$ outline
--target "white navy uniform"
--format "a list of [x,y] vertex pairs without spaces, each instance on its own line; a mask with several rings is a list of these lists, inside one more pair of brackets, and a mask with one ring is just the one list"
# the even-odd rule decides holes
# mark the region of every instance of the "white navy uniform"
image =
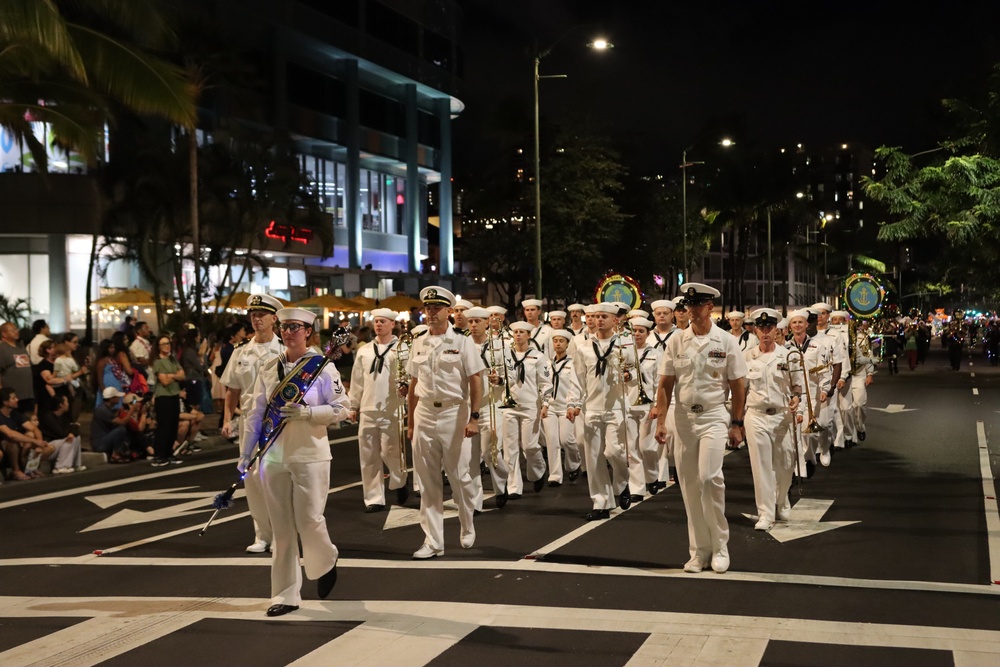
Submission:
[[[665,485],[670,475],[669,469],[675,465],[673,449],[676,438],[675,413],[675,404],[671,402],[668,409],[665,421],[666,433],[665,443],[661,444],[657,443],[658,449],[658,468],[657,481]],[[655,329],[651,330],[646,344],[653,346],[657,351],[657,375],[654,379],[654,392],[658,383],[659,361],[666,347],[667,341],[682,329],[673,324],[670,330],[664,334]],[[655,393],[650,397],[655,399]]]
[[[474,510],[483,511],[484,492],[482,482],[480,463],[485,463],[490,473],[493,485],[494,496],[499,497],[506,493],[508,473],[503,447],[501,416],[498,407],[503,398],[503,388],[493,386],[489,380],[489,374],[485,372],[479,375],[483,387],[482,398],[481,416],[478,421],[479,433],[471,439],[470,473],[475,490]],[[490,344],[494,345],[492,355],[499,364],[502,357],[498,339],[488,335],[486,341],[478,345],[481,357],[488,370],[491,366],[490,361],[491,355]],[[493,462],[493,441],[496,437],[497,456],[495,466]],[[497,423],[491,423],[490,418],[492,413]]]
[[[628,412],[626,431],[632,457],[629,463],[629,488],[632,495],[644,495],[647,487],[658,479],[660,446],[655,439],[655,423],[649,419],[649,414],[655,399],[657,388],[660,350],[650,345],[648,337],[643,348],[637,350],[640,363],[638,369],[632,369],[631,381],[627,383],[626,401]],[[638,406],[640,381],[646,396],[652,402]],[[635,353],[630,350],[632,364],[635,360]]]
[[868,396],[867,385],[867,379],[877,372],[876,368],[877,360],[872,351],[870,341],[866,332],[862,331],[855,331],[856,341],[854,348],[854,365],[850,387],[852,398],[850,408],[845,417],[845,437],[850,440],[855,441],[866,431],[866,408]]
[[543,405],[548,405],[552,392],[551,374],[546,352],[537,349],[529,343],[527,351],[519,352],[512,347],[506,350],[507,375],[511,394],[518,407],[500,409],[503,437],[502,438],[508,474],[507,489],[510,494],[522,494],[523,484],[519,457],[523,452],[526,462],[526,473],[529,481],[537,481],[545,475],[546,465],[540,442],[540,410]]
[[[268,343],[258,343],[255,338],[235,348],[220,380],[224,386],[238,390],[240,394],[239,444],[241,452],[245,451],[248,445],[246,433],[247,415],[253,403],[253,394],[257,377],[262,366],[279,355],[283,348],[278,336],[274,335]],[[270,545],[273,541],[273,535],[261,484],[257,475],[247,475],[244,480],[249,509],[254,525],[256,541]],[[250,448],[252,456],[256,446]]]
[[[800,347],[793,338],[784,343],[787,350],[797,349],[803,353],[808,384],[808,397],[811,402],[811,412],[818,425],[828,432],[832,424],[830,411],[825,407],[827,402],[820,402],[821,393],[830,394],[832,377],[832,348],[827,345],[817,344],[813,338],[807,336]],[[806,433],[809,423],[810,407],[806,401],[806,386],[803,384],[800,404],[796,413],[803,417],[801,426],[798,430],[799,444],[799,459],[797,469],[800,475],[804,475],[806,461],[815,464],[817,455],[824,443],[827,449],[822,451],[829,451],[829,439],[822,437],[822,433]],[[798,359],[794,358],[790,365],[793,371],[800,371]]]
[[359,419],[358,435],[361,478],[364,491],[365,506],[386,505],[385,497],[383,465],[389,470],[389,490],[406,487],[408,475],[400,460],[399,423],[399,409],[403,399],[399,397],[397,381],[397,352],[398,340],[394,339],[385,345],[373,341],[357,349],[352,369],[349,396],[352,410],[358,411]]
[[736,337],[738,342],[739,349],[743,352],[755,348],[759,346],[759,340],[756,335],[749,331],[750,330],[743,329],[741,333]]
[[819,330],[813,338],[819,344],[824,344],[829,346],[831,350],[831,361],[833,365],[840,364],[841,370],[840,379],[844,380],[845,386],[839,391],[836,387],[832,387],[825,406],[829,413],[829,419],[832,423],[833,427],[822,434],[821,441],[825,441],[824,451],[828,452],[831,447],[844,448],[844,429],[843,420],[840,410],[842,404],[841,395],[850,395],[850,366],[846,336],[834,325],[830,325],[827,329]]
[[[547,453],[549,473],[548,482],[561,484],[564,480],[564,473],[572,473],[580,469],[581,461],[580,447],[576,438],[576,426],[566,416],[567,410],[580,407],[569,403],[569,396],[580,397],[580,391],[572,357],[567,354],[561,359],[551,361],[551,371],[553,391],[546,417],[542,421]],[[565,472],[562,458],[565,453]]]
[[[262,484],[273,531],[271,584],[272,604],[299,606],[301,599],[301,568],[299,562],[299,541],[302,546],[302,556],[307,578],[316,580],[333,568],[339,555],[329,536],[324,512],[329,491],[331,451],[327,433],[328,426],[346,419],[349,413],[349,401],[335,365],[328,362],[300,402],[310,407],[310,419],[286,421],[283,429],[250,473],[258,476]],[[249,459],[258,440],[269,398],[280,383],[279,363],[283,374],[290,372],[296,364],[287,362],[282,355],[265,362],[257,378],[251,405],[247,417],[247,442],[242,455]],[[303,358],[317,353],[308,349]]]

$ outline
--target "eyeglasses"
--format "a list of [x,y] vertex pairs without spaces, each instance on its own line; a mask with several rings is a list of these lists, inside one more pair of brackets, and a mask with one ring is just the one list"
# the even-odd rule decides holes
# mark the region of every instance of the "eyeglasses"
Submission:
[[281,323],[278,328],[283,332],[295,333],[301,329],[305,328],[305,325],[295,322],[288,323]]

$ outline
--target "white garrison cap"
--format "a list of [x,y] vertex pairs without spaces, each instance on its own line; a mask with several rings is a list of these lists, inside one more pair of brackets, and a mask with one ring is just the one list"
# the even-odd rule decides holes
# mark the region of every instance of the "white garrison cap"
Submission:
[[473,319],[477,318],[482,319],[487,319],[490,314],[488,310],[484,308],[474,306],[466,310],[464,314],[467,319]]
[[451,291],[439,286],[430,286],[420,290],[419,297],[424,305],[443,305],[449,307],[453,307],[457,299]]
[[665,299],[661,299],[652,302],[650,306],[654,313],[659,308],[667,308],[671,310],[676,310],[676,304],[673,300]]
[[840,317],[846,320],[850,317],[848,312],[843,310],[838,310],[831,312],[831,317]]
[[651,329],[654,325],[654,323],[648,319],[644,317],[634,317],[629,319],[629,323],[634,326],[641,326],[647,329]]
[[386,308],[378,308],[370,312],[372,318],[383,318],[395,321],[399,314],[390,309]]
[[515,321],[508,326],[513,331],[525,331],[529,332],[533,331],[535,327],[529,323],[524,321]]
[[742,311],[734,310],[726,314],[726,319],[746,319],[746,314]]
[[635,317],[648,318],[649,314],[647,311],[639,309],[634,309],[629,312],[628,316],[630,319]]
[[548,316],[551,317],[560,317],[565,319],[567,315],[566,311],[559,310],[549,311]]
[[824,310],[829,313],[834,309],[829,304],[825,302],[817,302],[812,305],[811,309],[815,311]]
[[773,324],[777,324],[782,318],[781,314],[776,310],[771,308],[761,308],[756,310],[751,314],[752,320],[756,325]]
[[283,304],[276,298],[265,294],[254,294],[247,297],[246,308],[248,311],[253,310],[263,310],[275,314],[279,309],[283,308]]
[[503,316],[507,314],[507,310],[504,306],[499,306],[493,305],[495,306],[490,306],[485,309],[491,314]]
[[781,320],[777,323],[777,328],[781,329],[785,329],[788,327],[789,323],[789,318],[786,317]]
[[570,304],[567,308],[567,312],[578,311],[585,311],[585,306],[579,303]]
[[277,311],[277,317],[280,322],[284,322],[290,320],[303,322],[306,326],[313,327],[317,317],[316,314],[308,310],[300,308],[282,308]]
[[602,313],[617,314],[619,311],[619,306],[614,302],[603,302],[594,304],[594,308],[593,312],[598,313]]
[[521,302],[521,307],[530,307],[532,306],[541,308],[542,304],[542,301],[538,299],[526,299]]
[[808,320],[811,312],[807,309],[803,308],[794,311],[788,316],[789,322],[793,319],[801,317],[802,318]]
[[412,336],[416,337],[425,333],[428,331],[428,325],[421,324],[414,327],[411,331]]
[[572,340],[574,334],[571,330],[563,329],[556,329],[550,334],[550,338],[554,338],[559,337],[563,338],[567,340]]
[[587,304],[584,309],[585,314],[592,314],[597,312],[601,312],[597,309],[598,304]]
[[473,307],[473,305],[470,301],[463,299],[457,299],[453,308],[461,308],[468,309]]

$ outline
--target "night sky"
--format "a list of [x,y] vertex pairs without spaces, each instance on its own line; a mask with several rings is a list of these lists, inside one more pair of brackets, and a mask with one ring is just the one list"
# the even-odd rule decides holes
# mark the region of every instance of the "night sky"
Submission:
[[[501,156],[501,140],[512,124],[530,133],[532,114],[532,46],[536,38],[542,49],[559,40],[553,52],[542,61],[541,74],[569,74],[570,78],[541,81],[542,124],[583,123],[614,140],[632,172],[662,172],[678,165],[681,151],[695,142],[709,121],[722,118],[739,121],[744,139],[762,147],[831,144],[857,140],[869,146],[900,145],[910,153],[931,148],[940,137],[940,98],[971,95],[1000,58],[1000,2],[763,2],[680,2],[669,0],[459,0],[465,15],[460,39],[465,54],[464,91],[465,112],[454,122],[457,175],[476,173]],[[616,45],[610,52],[595,52],[584,45],[599,33]]]

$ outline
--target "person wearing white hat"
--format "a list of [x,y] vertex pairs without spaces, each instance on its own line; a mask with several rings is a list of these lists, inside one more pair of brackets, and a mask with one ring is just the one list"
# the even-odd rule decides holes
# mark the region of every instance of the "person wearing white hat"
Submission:
[[[574,368],[580,388],[580,396],[569,395],[568,400],[569,405],[582,404],[584,426],[582,438],[592,510],[584,517],[589,521],[607,519],[616,504],[626,510],[631,504],[628,482],[628,457],[626,453],[627,444],[622,406],[624,385],[621,368],[617,360],[619,341],[613,334],[618,307],[610,303],[599,303],[587,308],[596,326],[595,334],[577,346]],[[628,348],[623,354],[633,355],[630,337],[627,342]],[[572,419],[579,419],[574,409]],[[612,475],[608,474],[608,463],[612,469]]]
[[[226,439],[238,434],[239,451],[243,452],[247,448],[245,416],[251,408],[256,380],[262,366],[280,354],[282,347],[279,337],[275,333],[277,311],[283,307],[282,303],[274,297],[264,294],[248,296],[246,306],[254,335],[234,350],[221,378],[221,382],[226,388],[222,434]],[[244,479],[248,504],[255,531],[255,541],[245,548],[248,553],[263,553],[268,551],[273,540],[273,534],[261,483],[256,475],[247,475]],[[238,433],[233,433],[233,422],[237,423]],[[252,443],[251,456],[256,448],[256,443]]]
[[832,391],[826,402],[833,422],[833,430],[822,435],[830,441],[825,454],[821,452],[821,463],[827,467],[832,460],[831,455],[833,449],[842,449],[846,447],[843,417],[840,407],[843,395],[850,392],[850,365],[848,339],[847,333],[842,326],[832,324],[833,307],[824,302],[818,302],[812,306],[818,311],[814,338],[818,344],[825,344],[831,346],[833,365]]
[[649,319],[650,313],[644,310],[638,309],[633,309],[628,312],[626,316],[627,319],[640,318]]
[[420,521],[425,537],[422,545],[413,555],[414,560],[432,558],[444,553],[444,496],[442,468],[448,476],[458,511],[460,526],[460,543],[463,548],[471,548],[475,542],[474,514],[475,490],[470,473],[471,437],[479,432],[482,384],[478,377],[486,369],[476,346],[468,337],[455,332],[448,319],[449,310],[455,303],[455,296],[441,287],[434,286],[421,289],[420,298],[423,303],[428,333],[413,342],[406,370],[411,379],[407,395],[410,418],[408,431],[412,444],[415,475],[421,486]]
[[[576,397],[580,395],[578,382],[571,358],[568,351],[573,335],[569,329],[555,329],[552,334],[551,341],[554,357],[551,363],[553,393],[546,416],[542,420],[542,425],[549,469],[548,480],[549,486],[559,487],[567,476],[571,482],[576,480],[580,473],[581,459],[580,449],[576,437],[576,429],[574,424],[567,416],[568,411],[578,409],[578,405],[569,403],[569,395]],[[562,461],[565,454],[565,467]]]
[[495,506],[500,510],[505,506],[509,497],[507,490],[508,471],[503,452],[501,415],[498,409],[504,393],[489,380],[497,375],[495,369],[504,362],[499,340],[490,334],[489,328],[491,315],[487,309],[472,307],[465,312],[469,328],[469,338],[477,347],[488,372],[480,375],[483,395],[481,411],[483,416],[478,420],[479,433],[471,439],[470,473],[475,491],[474,510],[483,511],[484,494],[480,463],[485,463],[492,479]]
[[529,338],[530,343],[533,347],[549,356],[548,346],[550,329],[540,320],[542,302],[537,299],[526,299],[521,302],[522,309],[524,313],[525,321],[533,327]]
[[743,311],[734,310],[726,314],[726,318],[731,328],[730,333],[737,338],[740,349],[744,352],[755,347],[760,343],[757,337],[752,331],[744,327],[746,315]]
[[503,440],[508,471],[507,489],[511,500],[520,498],[523,486],[520,463],[520,454],[525,455],[527,479],[533,483],[535,492],[540,491],[545,482],[546,465],[540,443],[540,426],[547,413],[552,391],[551,377],[548,360],[544,352],[533,347],[529,338],[535,328],[529,322],[519,321],[510,325],[514,339],[505,359],[509,392],[517,405],[510,407],[501,406]]
[[[874,354],[869,336],[869,323],[866,319],[859,322],[855,332],[854,353],[854,362],[852,370],[851,391],[852,395],[850,421],[853,433],[859,441],[864,441],[866,437],[866,408],[868,397],[867,387],[873,383],[873,377],[877,371],[877,358]],[[851,445],[855,444],[852,436]]]
[[[674,324],[674,313],[678,310],[678,305],[673,300],[661,299],[652,302],[650,306],[655,324],[655,328],[650,332],[649,341],[657,351],[657,360],[661,356],[670,337],[681,329]],[[676,478],[673,448],[676,433],[674,423],[675,406],[671,402],[666,419],[666,430],[665,440],[662,444],[658,443],[658,453],[659,459],[657,479],[650,490],[654,494],[667,486],[668,481],[674,481]],[[655,404],[650,412],[650,419],[656,421]],[[683,313],[682,305],[679,309]]]
[[[675,419],[677,438],[674,448],[679,483],[688,519],[689,549],[690,558],[684,566],[685,572],[699,572],[709,566],[718,574],[727,571],[730,564],[728,549],[729,529],[725,514],[725,484],[722,465],[727,445],[733,446],[741,442],[745,399],[746,364],[735,338],[714,325],[711,316],[718,290],[700,283],[685,283],[681,289],[691,320],[690,328],[671,337],[660,361],[656,411],[658,442],[665,442],[667,433],[666,418],[669,405],[676,401]],[[732,413],[726,409],[726,394],[731,394]]]
[[583,332],[585,328],[584,319],[585,305],[578,303],[568,305],[567,310],[570,320],[568,328],[572,331],[573,335],[577,335]]
[[633,504],[642,501],[646,492],[652,495],[658,492],[659,454],[659,445],[655,439],[655,421],[650,420],[649,415],[652,403],[655,399],[658,376],[657,372],[660,351],[648,344],[649,334],[653,327],[653,322],[644,317],[632,317],[628,321],[634,343],[632,357],[623,360],[628,364],[626,405],[627,409],[626,434],[632,456],[629,462],[629,479],[630,499]]
[[781,316],[775,309],[761,307],[750,315],[760,339],[758,346],[743,352],[748,369],[746,379],[747,393],[744,431],[749,450],[758,520],[755,525],[756,530],[767,531],[773,527],[778,510],[788,509],[788,494],[796,462],[795,445],[792,436],[792,421],[803,385],[801,367],[791,370],[787,348],[776,344],[777,323]]
[[359,457],[365,508],[367,513],[381,512],[386,506],[383,468],[389,471],[388,490],[396,492],[396,503],[402,507],[409,496],[407,471],[400,459],[400,430],[399,415],[401,404],[397,383],[399,362],[397,358],[399,342],[392,333],[398,313],[386,308],[370,311],[375,335],[371,343],[358,349],[353,363],[349,393],[351,408],[350,420],[358,422]]
[[470,301],[463,299],[457,299],[454,306],[451,309],[455,330],[460,333],[468,335],[468,327],[465,314],[465,311],[474,306]]
[[[315,326],[315,314],[300,308],[282,308],[276,313],[285,351],[263,364],[257,377],[250,409],[247,414],[246,440],[238,470],[260,477],[273,532],[271,580],[272,605],[267,611],[267,616],[280,616],[296,610],[301,602],[302,575],[299,557],[300,541],[306,577],[317,581],[317,593],[322,599],[329,595],[336,581],[339,552],[330,539],[324,514],[329,489],[331,453],[327,432],[328,426],[346,419],[349,413],[349,401],[334,363],[319,363],[308,384],[296,385],[303,368],[316,363],[317,353],[307,346]],[[251,470],[246,470],[260,437],[271,399],[276,394],[286,401],[280,408],[283,427]],[[293,389],[297,398],[290,401],[288,389]]]
[[[797,473],[800,477],[813,477],[818,453],[821,457],[824,451],[829,462],[829,439],[821,436],[818,427],[828,431],[830,414],[826,407],[826,400],[831,391],[832,367],[832,349],[827,345],[818,344],[807,332],[811,312],[807,309],[799,309],[789,315],[789,326],[792,336],[784,346],[790,351],[794,349],[802,353],[808,384],[803,386],[802,397],[798,410],[797,420],[802,426],[797,429],[799,439]],[[802,364],[795,354],[790,364],[792,371],[802,371]],[[777,518],[783,520],[788,518],[788,510],[778,506]]]

